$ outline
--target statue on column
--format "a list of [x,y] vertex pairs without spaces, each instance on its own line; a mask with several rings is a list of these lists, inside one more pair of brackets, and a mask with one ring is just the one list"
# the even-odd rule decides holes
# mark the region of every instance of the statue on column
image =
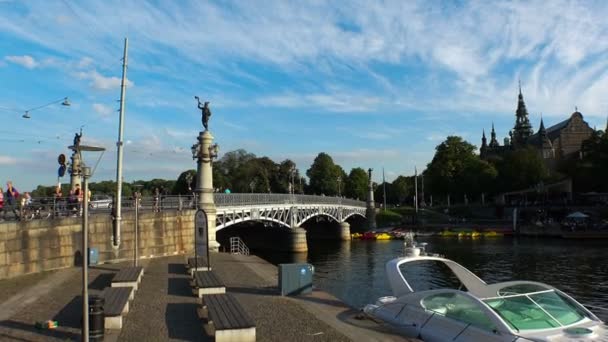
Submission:
[[75,132],[75,136],[73,142],[73,150],[78,152],[79,148],[82,135],[82,131],[81,129],[80,134]]
[[212,113],[211,112],[209,106],[209,102],[205,101],[207,102],[201,103],[201,102],[198,96],[195,96],[195,98],[198,102],[198,107],[201,111],[202,117],[202,123],[206,131],[207,129],[208,131],[208,125],[209,119]]

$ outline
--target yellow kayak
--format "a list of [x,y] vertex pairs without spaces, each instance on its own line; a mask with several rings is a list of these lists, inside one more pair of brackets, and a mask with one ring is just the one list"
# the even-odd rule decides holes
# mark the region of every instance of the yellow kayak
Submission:
[[390,234],[384,233],[378,233],[380,234],[376,234],[376,240],[388,240],[392,239],[392,236]]
[[359,239],[363,236],[362,235],[361,233],[353,233],[352,235],[351,233],[351,238],[354,239]]
[[498,233],[495,231],[490,231],[488,232],[484,232],[483,235],[485,237],[500,237],[504,235],[503,233]]
[[453,237],[458,236],[458,233],[453,231],[445,230],[441,232],[440,231],[439,236],[446,237]]

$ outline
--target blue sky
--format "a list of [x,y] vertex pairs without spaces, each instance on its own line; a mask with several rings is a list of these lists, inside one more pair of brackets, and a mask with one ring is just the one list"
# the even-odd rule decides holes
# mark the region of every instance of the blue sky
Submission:
[[125,132],[125,180],[177,177],[181,171],[195,167],[189,150],[202,126],[194,95],[210,101],[213,114],[209,125],[223,152],[241,148],[279,161],[290,157],[304,172],[319,152],[327,152],[347,171],[357,166],[379,170],[384,166],[389,181],[400,174],[412,174],[416,164],[420,170],[432,159],[434,147],[448,135],[456,134],[479,146],[481,132],[494,122],[501,139],[513,125],[519,78],[532,122],[537,129],[541,113],[547,126],[567,118],[577,105],[591,126],[604,128],[608,111],[608,21],[608,3],[601,1],[455,1],[220,1],[22,1],[0,0],[0,107],[23,110],[69,96],[72,107],[54,105],[32,112],[28,121],[19,113],[0,109],[0,178],[13,180],[20,190],[56,182],[57,154],[66,153],[75,133],[84,125],[83,143],[106,146],[107,150],[93,180],[114,179],[123,38],[129,37],[129,61]]

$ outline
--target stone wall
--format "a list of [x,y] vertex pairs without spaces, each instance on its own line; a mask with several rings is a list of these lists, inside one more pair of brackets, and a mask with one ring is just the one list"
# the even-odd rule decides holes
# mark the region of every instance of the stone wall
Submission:
[[[0,224],[0,279],[8,278],[30,273],[75,266],[81,261],[82,227],[82,217],[4,223]],[[193,249],[194,210],[180,211],[170,211],[157,213],[149,212],[141,213],[139,217],[139,257],[145,258],[182,253]],[[121,247],[115,251],[112,246],[112,220],[108,214],[99,214],[91,215],[89,221],[89,247],[99,249],[99,263],[127,260],[132,259],[134,254],[134,213],[130,212],[123,214],[121,234]]]

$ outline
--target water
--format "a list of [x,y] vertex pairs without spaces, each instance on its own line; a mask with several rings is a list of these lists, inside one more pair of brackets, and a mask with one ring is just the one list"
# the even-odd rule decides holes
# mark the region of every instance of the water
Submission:
[[[466,267],[488,283],[492,283],[510,280],[527,280],[543,282],[554,286],[571,295],[581,303],[608,308],[608,240],[584,241],[552,239],[505,238],[490,239],[420,238],[417,242],[429,242],[428,248],[431,252],[440,253]],[[403,241],[398,240],[386,241],[365,241],[355,240],[342,243],[331,243],[320,241],[309,242],[307,261],[315,266],[314,285],[334,295],[353,307],[359,308],[369,303],[373,303],[378,297],[392,294],[385,276],[384,266],[387,261],[401,255],[403,250]],[[420,272],[427,284],[438,286],[446,285],[440,270],[424,269]],[[285,255],[262,255],[273,263],[304,261]],[[593,311],[605,319],[607,312]],[[420,284],[413,284],[414,289]]]

